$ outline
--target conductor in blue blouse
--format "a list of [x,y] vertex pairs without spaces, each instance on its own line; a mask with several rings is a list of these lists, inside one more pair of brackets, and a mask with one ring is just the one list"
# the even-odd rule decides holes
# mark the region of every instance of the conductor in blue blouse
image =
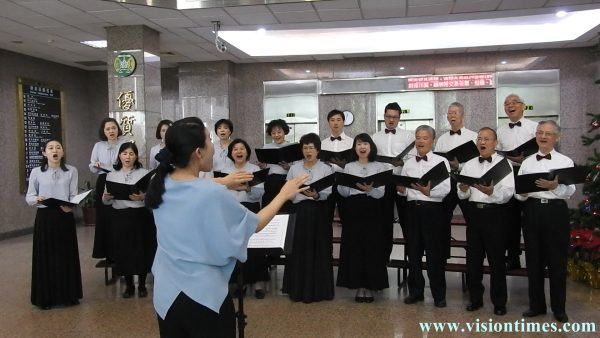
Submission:
[[200,171],[212,171],[214,148],[209,138],[209,133],[200,118],[190,117],[175,122],[167,131],[165,148],[158,155],[160,164],[156,174],[151,181],[145,202],[153,210],[157,229],[158,246],[152,271],[155,277],[154,306],[158,316],[159,329],[161,337],[197,336],[201,334],[207,337],[235,337],[234,305],[228,294],[228,281],[237,260],[245,261],[247,257],[247,243],[253,233],[261,230],[270,221],[285,202],[307,188],[299,188],[309,179],[305,174],[287,182],[271,202],[256,214],[243,207],[227,190],[225,186],[198,177]]

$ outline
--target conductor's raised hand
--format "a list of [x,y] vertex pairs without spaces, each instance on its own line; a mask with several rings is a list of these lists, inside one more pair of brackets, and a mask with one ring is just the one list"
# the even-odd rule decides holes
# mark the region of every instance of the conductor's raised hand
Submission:
[[302,175],[287,181],[281,189],[279,193],[283,197],[287,200],[293,198],[297,193],[307,191],[310,187],[308,186],[300,187],[304,184],[310,179],[309,175]]
[[252,180],[253,174],[249,172],[243,171],[239,171],[231,173],[224,177],[218,179],[217,183],[218,182],[224,185],[233,190],[238,190],[246,183]]

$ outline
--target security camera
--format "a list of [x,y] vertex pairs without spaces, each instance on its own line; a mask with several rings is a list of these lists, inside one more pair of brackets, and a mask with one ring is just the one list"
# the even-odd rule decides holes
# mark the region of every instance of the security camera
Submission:
[[221,53],[226,53],[227,49],[227,47],[225,43],[224,42],[217,39],[215,41],[215,46],[217,50]]

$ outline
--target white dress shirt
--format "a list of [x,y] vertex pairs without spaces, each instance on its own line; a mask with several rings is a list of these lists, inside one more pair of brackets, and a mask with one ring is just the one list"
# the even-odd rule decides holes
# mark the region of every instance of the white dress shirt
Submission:
[[[474,187],[470,187],[466,192],[463,192],[459,189],[457,189],[458,197],[461,199],[467,199],[472,202],[485,203],[491,203],[500,204],[507,203],[514,194],[515,190],[514,176],[512,172],[498,182],[493,182],[495,183],[492,195],[488,195],[483,193]],[[492,161],[491,163],[487,161],[480,162],[478,157],[470,160],[465,163],[460,173],[461,175],[478,178],[482,176],[497,164],[505,158],[495,153],[491,155]]]
[[[436,142],[435,149],[436,152],[441,152],[445,153],[453,149],[470,141],[476,142],[478,136],[477,132],[472,131],[464,127],[460,128],[461,134],[456,134],[450,135],[450,132],[445,133],[438,138]],[[464,163],[459,163],[459,167],[458,170],[461,170]]]
[[501,126],[497,129],[498,143],[497,150],[506,151],[514,150],[514,149],[535,137],[536,130],[538,124],[530,119],[522,118],[516,122],[521,122],[521,126],[515,126],[511,129],[508,124]]
[[[334,152],[339,152],[347,150],[352,148],[353,142],[354,140],[343,132],[339,136],[341,137],[341,141],[336,139],[332,141],[331,139],[332,135],[322,140],[321,141],[321,149],[324,150]],[[343,169],[337,165],[332,163],[331,165],[334,170],[341,173]]]
[[[450,167],[448,161],[444,157],[434,154],[431,150],[426,155],[427,157],[427,161],[423,160],[417,162],[416,157],[412,157],[407,160],[402,168],[401,175],[404,176],[419,178],[426,174],[431,169],[439,163],[443,161],[449,173],[450,171]],[[450,192],[450,179],[449,177],[430,190],[430,196],[425,195],[418,190],[407,187],[404,194],[399,193],[400,195],[407,196],[407,201],[417,200],[435,202],[441,202],[446,195]]]
[[78,180],[78,172],[76,168],[70,165],[66,164],[67,171],[64,171],[60,168],[52,168],[48,167],[46,171],[42,172],[41,167],[37,167],[32,170],[29,177],[28,189],[26,195],[26,202],[30,205],[35,205],[39,208],[47,208],[42,204],[36,205],[38,196],[46,198],[53,198],[61,200],[68,201],[77,194]]
[[[518,173],[519,175],[535,173],[540,173],[549,172],[549,170],[566,168],[574,166],[573,160],[553,150],[550,152],[551,156],[551,160],[543,159],[538,162],[536,155],[544,155],[539,152],[525,159],[522,164]],[[525,197],[515,193],[516,198],[523,201],[530,197],[541,199],[567,199],[572,196],[576,189],[575,185],[570,185],[560,184],[553,190],[527,193]]]
[[227,157],[228,151],[228,146],[222,146],[219,138],[213,143],[214,147],[213,164],[213,171],[217,171],[221,172],[226,166],[234,163]]
[[[399,128],[395,128],[396,132],[395,134],[391,133],[385,133],[385,128],[373,134],[372,138],[377,148],[377,155],[391,157],[397,156],[409,146],[415,139],[415,133],[412,131],[407,131]],[[394,169],[394,173],[397,174],[401,171],[401,167],[393,167],[391,164],[385,163],[386,169]],[[416,149],[414,148],[405,156],[404,161],[408,158],[416,156]]]

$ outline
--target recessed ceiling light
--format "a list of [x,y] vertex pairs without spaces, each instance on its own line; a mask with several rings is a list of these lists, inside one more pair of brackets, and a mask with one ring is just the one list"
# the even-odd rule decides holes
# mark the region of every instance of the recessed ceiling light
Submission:
[[305,70],[306,73],[311,73],[311,70]]
[[563,17],[567,16],[568,13],[565,11],[561,10],[561,11],[556,12],[555,16],[559,18],[563,18]]
[[259,33],[265,33],[266,31],[266,29],[262,27],[260,28],[258,28],[257,31]]
[[95,40],[91,41],[81,41],[80,43],[87,45],[94,48],[106,48],[107,46],[107,40]]
[[402,66],[398,68],[401,70],[404,70],[406,68]]
[[[566,17],[557,18],[554,13],[525,16],[448,22],[379,26],[309,29],[279,30],[269,30],[261,34],[256,31],[221,31],[219,36],[234,46],[250,56],[276,56],[368,53],[427,50],[525,44],[571,41],[588,32],[600,24],[600,9],[570,12]],[[402,43],[390,44],[389,41],[401,41]],[[455,39],[458,35],[462,39]]]
[[508,62],[504,60],[500,62],[502,65],[503,63],[503,65],[508,63]]

